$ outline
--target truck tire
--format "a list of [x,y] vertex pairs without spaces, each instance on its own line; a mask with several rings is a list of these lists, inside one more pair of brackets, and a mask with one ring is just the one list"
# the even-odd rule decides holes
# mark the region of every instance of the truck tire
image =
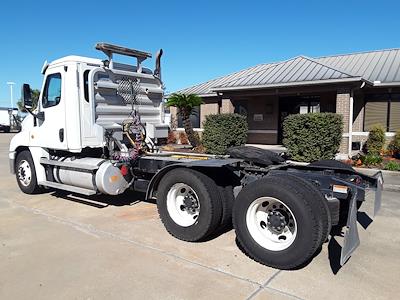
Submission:
[[296,176],[289,174],[285,174],[283,175],[279,175],[283,178],[293,181],[297,181],[298,185],[305,187],[308,191],[309,197],[313,197],[315,203],[319,204],[319,210],[321,213],[321,217],[322,237],[322,243],[327,241],[330,232],[332,228],[332,219],[327,200],[318,188],[313,184],[311,182]]
[[309,166],[315,166],[331,168],[339,168],[355,171],[354,168],[353,168],[349,165],[340,161],[334,160],[318,160],[320,161],[316,161],[309,164]]
[[35,166],[30,152],[29,150],[25,150],[17,154],[15,168],[16,172],[16,176],[17,182],[21,191],[27,194],[35,194],[40,192],[40,188],[37,182]]
[[170,234],[179,239],[192,242],[202,241],[213,233],[220,224],[222,213],[222,204],[221,195],[215,182],[207,176],[195,170],[184,168],[177,168],[166,173],[163,177],[158,187],[157,196],[157,206],[160,217],[165,227]]
[[260,263],[279,269],[291,269],[299,267],[308,261],[322,244],[323,232],[323,216],[325,212],[319,201],[319,197],[314,197],[312,193],[308,190],[308,186],[302,184],[291,176],[269,176],[251,183],[244,187],[235,200],[233,212],[233,223],[239,244],[244,252],[251,258]]
[[218,190],[219,188],[220,195],[222,202],[222,208],[223,208],[221,220],[220,225],[221,231],[223,231],[229,228],[231,229],[232,227],[232,214],[233,206],[235,198],[233,192],[233,186],[231,185],[222,186],[218,185]]

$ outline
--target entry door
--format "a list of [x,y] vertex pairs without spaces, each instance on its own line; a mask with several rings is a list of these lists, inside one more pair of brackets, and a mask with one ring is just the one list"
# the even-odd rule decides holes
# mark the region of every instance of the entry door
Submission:
[[39,111],[44,113],[44,120],[37,120],[36,126],[32,130],[30,137],[31,137],[31,145],[54,149],[67,150],[67,145],[65,127],[66,122],[65,97],[64,81],[63,79],[65,70],[61,67],[60,67],[47,70],[45,81],[39,102]]

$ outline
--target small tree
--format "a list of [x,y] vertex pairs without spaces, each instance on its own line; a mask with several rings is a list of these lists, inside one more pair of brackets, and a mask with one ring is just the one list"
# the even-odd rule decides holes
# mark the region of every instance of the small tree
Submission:
[[[33,111],[37,106],[37,105],[39,98],[40,94],[40,90],[36,89],[31,89],[32,108]],[[22,112],[26,112],[26,110],[23,104],[23,100],[21,98],[17,103],[18,109]]]
[[168,107],[172,106],[177,108],[179,114],[182,118],[184,128],[189,141],[192,146],[196,147],[200,145],[200,139],[198,133],[193,131],[193,127],[190,120],[190,117],[193,113],[193,109],[203,103],[203,100],[198,95],[192,94],[187,95],[178,93],[174,93],[167,99],[166,106]]
[[246,117],[239,114],[218,114],[213,115],[207,115],[204,123],[203,144],[208,153],[220,155],[226,154],[228,148],[238,146],[244,145],[247,139],[248,125]]
[[334,113],[311,113],[307,114],[295,114],[287,116],[283,123],[283,144],[288,149],[288,153],[291,159],[298,161],[311,162],[323,159],[330,159],[334,158],[339,149],[342,137],[343,125],[342,116]]
[[372,126],[371,130],[370,130],[366,144],[367,152],[369,154],[376,155],[380,155],[385,143],[385,130],[383,126],[379,124],[375,124],[377,125]]

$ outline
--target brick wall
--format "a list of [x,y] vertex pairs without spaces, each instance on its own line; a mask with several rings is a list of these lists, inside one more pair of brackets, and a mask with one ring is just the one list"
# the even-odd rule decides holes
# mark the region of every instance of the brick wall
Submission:
[[200,112],[200,120],[201,128],[203,128],[203,122],[204,122],[207,115],[216,114],[220,113],[219,112],[219,104],[217,103],[205,103],[201,105]]
[[[336,113],[342,115],[343,117],[343,122],[344,126],[343,129],[343,133],[348,133],[349,124],[350,96],[350,90],[346,89],[342,89],[337,91],[336,100]],[[342,141],[340,146],[339,151],[342,154],[346,154],[348,151],[348,137],[342,137]]]
[[221,112],[222,113],[234,113],[234,107],[231,100],[229,99],[222,99]]
[[[201,104],[200,109],[200,125],[202,129],[203,127],[203,123],[207,115],[214,114],[218,114],[219,112],[219,108],[218,99],[207,99],[204,104]],[[171,119],[171,123],[175,121],[176,122],[175,126],[177,126],[177,108],[175,107],[170,107]],[[173,124],[170,125],[173,127]]]

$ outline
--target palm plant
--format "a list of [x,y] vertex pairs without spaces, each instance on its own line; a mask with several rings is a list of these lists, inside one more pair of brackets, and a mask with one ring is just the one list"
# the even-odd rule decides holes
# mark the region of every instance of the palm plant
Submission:
[[190,116],[194,113],[193,109],[203,103],[202,98],[197,95],[193,94],[186,95],[178,93],[174,93],[167,99],[166,106],[168,107],[172,106],[177,108],[179,114],[182,118],[183,125],[189,141],[192,146],[196,147],[200,145],[200,140],[198,134],[193,129],[192,125],[190,121]]

